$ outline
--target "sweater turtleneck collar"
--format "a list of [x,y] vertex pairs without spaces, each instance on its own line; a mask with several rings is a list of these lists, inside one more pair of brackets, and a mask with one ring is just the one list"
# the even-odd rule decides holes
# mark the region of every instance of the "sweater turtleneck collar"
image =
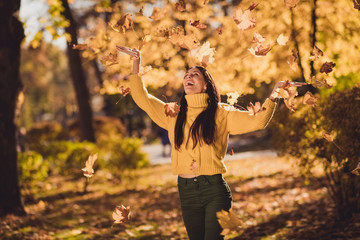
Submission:
[[187,103],[188,107],[207,107],[208,103],[207,100],[209,97],[207,93],[200,93],[196,94],[186,95],[185,96]]

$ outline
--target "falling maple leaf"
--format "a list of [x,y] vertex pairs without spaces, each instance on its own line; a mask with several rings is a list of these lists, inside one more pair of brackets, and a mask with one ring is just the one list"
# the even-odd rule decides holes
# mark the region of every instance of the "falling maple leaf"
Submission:
[[175,5],[175,6],[178,11],[182,12],[186,10],[186,5],[184,0],[179,0]]
[[232,145],[231,148],[228,153],[229,153],[229,155],[233,156],[234,154],[234,150]]
[[231,208],[229,211],[222,210],[216,213],[217,218],[219,223],[223,229],[221,235],[226,235],[231,232],[239,232],[241,228],[242,223],[243,223],[236,215],[232,210]]
[[124,223],[128,221],[130,217],[130,206],[128,207],[123,206],[125,205],[121,205],[116,207],[112,214],[112,218],[114,219],[114,224],[119,224]]
[[239,6],[236,10],[235,8],[235,13],[233,18],[239,29],[243,30],[247,30],[255,27],[256,25],[256,20],[255,18],[251,18],[251,13],[249,9],[244,11],[244,13],[240,7]]
[[127,14],[120,18],[120,19],[117,23],[113,24],[109,23],[110,26],[114,31],[119,32],[125,33],[126,31],[131,29],[133,26],[133,22],[131,18],[132,15],[131,14]]
[[327,140],[329,142],[334,142],[334,134],[325,132],[322,132],[322,134],[323,138]]
[[290,38],[282,34],[280,34],[277,39],[277,43],[282,46],[286,45],[289,39]]
[[290,56],[290,60],[287,62],[292,70],[296,72],[298,69],[298,62],[297,64],[298,57],[298,53],[296,49],[292,49],[292,54]]
[[165,8],[161,9],[157,7],[154,7],[153,10],[152,14],[149,18],[154,20],[155,21],[162,20],[160,19],[164,18],[167,12],[167,10]]
[[360,174],[360,162],[359,162],[356,167],[356,168],[351,171],[351,173],[359,176]]
[[200,63],[203,67],[205,67],[214,62],[215,58],[214,57],[215,52],[215,48],[210,48],[210,44],[209,42],[205,42],[202,46],[192,51],[191,54],[194,58],[196,62]]
[[109,53],[108,55],[104,55],[103,57],[99,59],[101,63],[105,66],[110,66],[118,63],[117,58],[118,57],[117,52],[113,53]]
[[248,49],[252,55],[253,55],[257,57],[266,56],[267,54],[271,49],[270,44],[269,44],[266,46],[265,46],[262,44],[256,44],[256,45],[252,47],[249,49]]
[[261,106],[260,102],[256,102],[254,106],[254,104],[250,102],[250,104],[251,105],[247,106],[247,109],[249,113],[249,115],[254,115],[254,116],[258,113],[267,109],[263,108],[261,108]]
[[253,1],[248,8],[248,10],[252,11],[253,10],[260,4],[255,4]]
[[237,103],[239,95],[240,94],[237,91],[233,92],[227,93],[227,103],[231,104],[229,105],[235,105],[233,104]]
[[198,47],[200,45],[199,41],[194,34],[188,35],[184,35],[184,32],[181,32],[173,34],[169,37],[169,40],[172,44],[177,45],[181,47],[186,49],[191,50]]
[[255,32],[253,36],[253,38],[252,42],[261,44],[262,43],[266,40],[265,39],[261,34]]
[[326,79],[322,78],[318,78],[313,75],[312,75],[309,80],[308,78],[306,81],[309,85],[310,84],[316,88],[325,87],[327,89],[331,89],[332,87],[332,86],[328,84]]
[[220,27],[218,28],[216,28],[217,33],[220,35],[222,35],[222,30],[224,30]]
[[320,70],[320,73],[329,73],[333,70],[333,66],[334,68],[336,64],[332,62],[325,62],[322,66]]
[[284,0],[285,6],[289,8],[292,8],[296,7],[296,6],[300,0]]
[[71,48],[81,50],[85,50],[90,48],[88,44],[73,44],[73,47]]
[[315,107],[317,104],[318,98],[312,94],[312,93],[308,91],[309,92],[306,92],[303,98],[303,104],[306,104],[312,106],[310,107]]
[[126,96],[129,92],[130,94],[130,88],[129,87],[125,88],[123,87],[125,86],[120,86],[119,90],[121,95],[124,96]]
[[204,24],[200,23],[200,20],[196,20],[193,22],[192,23],[190,19],[190,25],[200,29],[205,29],[208,27]]
[[141,50],[145,44],[151,40],[152,38],[152,36],[150,35],[145,35],[140,42],[139,45],[138,49]]
[[309,60],[314,61],[318,59],[324,55],[324,54],[320,48],[319,48],[315,45],[312,52],[310,58],[309,56]]
[[193,159],[190,166],[191,171],[196,175],[197,175],[198,171],[197,167],[197,163],[196,160]]
[[360,1],[358,0],[353,0],[354,6],[354,8],[360,11]]
[[276,98],[283,98],[284,100],[284,102],[287,108],[294,112],[295,111],[294,106],[295,108],[295,98],[298,94],[296,87],[306,85],[306,83],[292,82],[289,81],[291,80],[286,80],[281,87],[276,89],[271,95],[271,97]]
[[180,106],[175,102],[170,102],[172,103],[166,103],[164,107],[166,116],[175,117],[176,117],[180,110]]
[[99,153],[95,153],[97,154],[89,155],[88,159],[85,163],[85,168],[82,169],[84,176],[86,176],[88,178],[92,177],[94,173],[94,171],[93,166],[96,160],[97,160],[98,154]]

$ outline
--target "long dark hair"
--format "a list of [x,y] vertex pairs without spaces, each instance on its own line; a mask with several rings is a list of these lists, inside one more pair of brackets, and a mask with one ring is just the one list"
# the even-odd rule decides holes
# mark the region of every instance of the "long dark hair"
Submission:
[[[198,143],[201,145],[203,140],[208,145],[214,144],[215,140],[215,133],[216,129],[215,116],[219,101],[220,101],[220,96],[217,89],[214,81],[209,72],[204,68],[200,66],[195,67],[200,70],[203,75],[206,85],[206,92],[209,96],[208,100],[208,105],[204,111],[199,114],[191,126],[189,130],[189,137],[191,136],[194,142],[193,149],[195,148]],[[179,150],[181,145],[184,140],[184,127],[186,122],[187,112],[187,107],[188,107],[184,92],[181,98],[180,103],[180,111],[177,118],[175,128],[175,149]]]

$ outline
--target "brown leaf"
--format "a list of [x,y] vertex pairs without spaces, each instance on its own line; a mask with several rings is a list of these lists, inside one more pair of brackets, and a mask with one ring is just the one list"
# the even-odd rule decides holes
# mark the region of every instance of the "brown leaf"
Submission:
[[164,107],[166,116],[175,117],[176,117],[180,110],[180,106],[175,102],[170,102],[172,103],[166,103]]
[[315,61],[316,60],[323,56],[324,54],[321,49],[320,49],[315,45],[312,52],[311,56],[309,58],[311,61]]
[[284,0],[285,6],[289,8],[293,8],[296,7],[297,3],[301,0]]
[[313,75],[312,74],[311,78],[306,80],[307,83],[312,85],[316,88],[325,87],[327,89],[331,89],[332,87],[332,86],[328,84],[326,79],[322,78],[317,78]]
[[292,86],[295,84],[289,81],[291,80],[286,80],[281,87],[282,88],[278,88],[271,96],[274,98],[278,98],[280,97],[284,99],[284,102],[287,108],[294,112],[295,111],[294,106],[295,108],[295,98],[298,94],[296,87]]
[[252,42],[260,44],[264,42],[265,40],[265,38],[260,34],[255,32],[253,36],[253,38]]
[[297,61],[298,57],[298,54],[296,49],[292,49],[292,54],[290,56],[290,60],[287,62],[292,70],[296,72],[298,69],[298,65]]
[[333,66],[334,68],[336,64],[332,62],[325,62],[322,66],[320,70],[321,73],[329,73],[333,70]]
[[254,104],[250,102],[250,104],[251,105],[247,106],[247,109],[249,113],[249,115],[254,115],[254,116],[258,113],[267,109],[263,108],[261,108],[261,106],[260,102],[256,102],[254,106]]
[[128,221],[130,217],[130,206],[128,207],[126,207],[122,205],[116,207],[112,214],[112,218],[114,219],[114,224],[119,224],[124,223]]
[[331,133],[322,132],[322,136],[329,142],[334,142],[334,135]]
[[75,49],[81,50],[85,50],[90,48],[88,44],[77,44],[75,45],[74,43],[72,48]]
[[119,90],[121,95],[124,96],[125,96],[130,93],[130,88],[129,87],[125,88],[123,87],[125,86],[120,86]]
[[231,148],[228,153],[229,153],[229,155],[233,156],[234,154],[234,150],[232,145]]
[[182,12],[186,10],[186,5],[184,0],[179,0],[175,5],[175,6],[178,11]]
[[354,6],[354,8],[360,11],[360,0],[353,0]]
[[220,35],[222,35],[222,30],[224,30],[220,27],[218,28],[216,28],[217,33]]
[[267,55],[267,54],[271,49],[270,44],[269,44],[266,46],[265,46],[262,44],[258,44],[252,47],[253,48],[248,49],[252,55],[257,56],[263,56]]
[[154,7],[153,10],[152,14],[149,18],[153,19],[155,21],[160,20],[165,17],[165,16],[167,12],[167,11],[164,7],[164,9],[157,8],[159,7]]
[[189,50],[191,50],[198,47],[200,43],[199,42],[199,41],[194,34],[190,35],[184,35],[184,33],[183,32],[176,34],[172,34],[169,38],[170,42],[183,48],[185,48]]
[[197,63],[199,63],[202,65],[200,66],[206,67],[210,64],[214,62],[215,58],[214,57],[215,52],[215,48],[211,48],[209,42],[205,42],[200,48],[194,49],[192,54]]
[[117,52],[113,53],[109,53],[108,55],[104,55],[103,57],[99,59],[101,63],[105,66],[110,66],[118,63],[117,60]]
[[205,29],[208,27],[204,24],[201,24],[199,20],[196,20],[193,22],[192,23],[190,19],[190,25],[200,29]]
[[311,92],[307,91],[309,92],[306,92],[303,98],[303,104],[306,104],[311,106],[314,107],[317,105],[318,98],[314,96]]
[[360,174],[360,162],[359,162],[356,167],[356,168],[351,171],[351,173],[359,176]]
[[255,27],[256,25],[256,20],[255,18],[251,18],[251,14],[250,10],[245,10],[243,13],[242,10],[239,6],[235,11],[234,17],[233,18],[239,29],[243,30],[247,30]]
[[95,153],[97,154],[89,155],[88,159],[85,164],[85,168],[82,169],[84,176],[88,177],[89,178],[93,176],[94,172],[93,166],[96,160],[97,160],[98,154],[99,153]]
[[110,27],[117,32],[121,32],[124,33],[128,30],[130,30],[133,26],[133,22],[131,18],[131,14],[127,14],[123,16],[117,23],[113,25],[109,22]]
[[250,11],[254,10],[259,4],[256,4],[253,2],[252,1],[248,9]]

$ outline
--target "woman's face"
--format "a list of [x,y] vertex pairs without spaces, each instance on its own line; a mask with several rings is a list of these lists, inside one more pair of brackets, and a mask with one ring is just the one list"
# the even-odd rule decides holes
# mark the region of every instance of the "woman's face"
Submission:
[[206,91],[206,83],[203,75],[199,69],[195,67],[189,69],[185,75],[184,77],[183,84],[185,93],[189,95],[191,94],[202,93]]

